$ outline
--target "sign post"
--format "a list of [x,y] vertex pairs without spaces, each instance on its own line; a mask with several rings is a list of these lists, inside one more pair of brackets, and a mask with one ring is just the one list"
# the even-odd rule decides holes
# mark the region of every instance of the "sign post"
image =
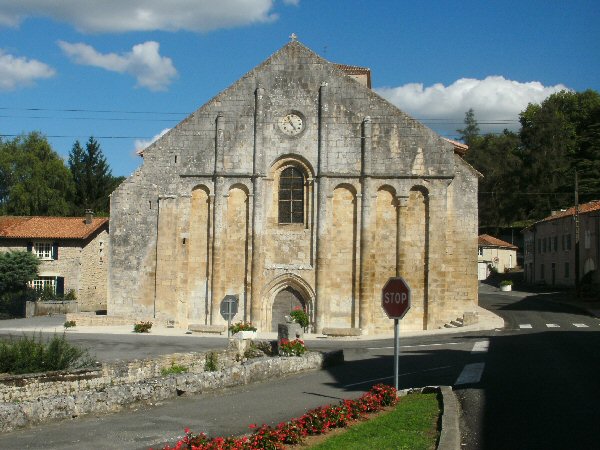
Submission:
[[389,319],[394,319],[394,384],[396,391],[398,388],[399,345],[399,320],[402,319],[411,307],[411,291],[407,282],[401,277],[392,277],[387,281],[382,290],[382,307]]
[[223,299],[220,305],[220,312],[222,316],[228,323],[227,331],[228,333],[228,338],[230,335],[231,319],[237,314],[238,308],[238,295],[226,295]]

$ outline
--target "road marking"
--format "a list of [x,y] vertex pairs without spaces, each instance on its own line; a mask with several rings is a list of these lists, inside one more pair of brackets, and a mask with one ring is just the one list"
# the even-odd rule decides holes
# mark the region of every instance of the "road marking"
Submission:
[[587,328],[588,326],[588,325],[581,323],[575,323],[573,324],[575,327],[582,328]]
[[521,329],[531,329],[532,327],[532,325],[530,324],[520,324],[519,327]]
[[547,326],[545,327],[552,328],[559,328],[561,327],[557,324],[549,323],[545,325]]
[[[409,345],[405,345],[399,347],[401,348],[411,348],[432,347],[438,346],[453,345],[459,345],[462,343],[455,342],[452,342],[448,343],[435,343],[429,344]],[[368,350],[392,349],[395,347],[391,346],[384,346],[382,347],[370,347],[366,349]]]
[[475,353],[485,353],[488,351],[489,345],[489,340],[485,340],[481,341],[476,341],[471,352],[472,354]]
[[485,367],[485,363],[473,363],[471,364],[467,364],[463,369],[461,373],[454,384],[455,386],[459,385],[480,383],[481,378]]
[[[395,378],[393,375],[391,376],[378,378],[376,379],[367,380],[350,384],[343,386],[344,388],[351,387],[359,385],[372,383]],[[450,368],[453,366],[440,366],[442,367],[437,367],[420,371],[411,372],[407,373],[399,374],[399,377],[417,374],[421,373],[430,372]]]

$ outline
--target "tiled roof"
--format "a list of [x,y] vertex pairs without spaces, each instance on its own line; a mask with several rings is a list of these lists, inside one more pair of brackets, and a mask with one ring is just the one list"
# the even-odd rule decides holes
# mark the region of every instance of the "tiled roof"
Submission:
[[357,66],[348,65],[342,64],[334,64],[334,66],[343,71],[349,75],[366,75],[367,84],[366,82],[368,88],[371,88],[371,70],[368,68]]
[[486,234],[478,236],[478,245],[483,246],[495,247],[499,247],[513,249],[518,249],[518,247],[512,244],[494,237]]
[[[542,222],[549,221],[561,218],[575,215],[575,207],[573,206],[567,209],[559,211],[539,221],[536,223]],[[579,214],[586,214],[595,211],[600,211],[600,200],[593,200],[593,201],[579,205]]]
[[96,231],[107,224],[108,224],[109,218],[94,218],[91,224],[86,225],[84,217],[52,217],[34,216],[30,217],[20,216],[0,216],[0,239],[4,238],[55,239],[86,239]]
[[454,152],[460,156],[463,157],[467,152],[469,147],[466,144],[453,140],[446,138],[442,138],[445,140],[450,143],[454,146]]

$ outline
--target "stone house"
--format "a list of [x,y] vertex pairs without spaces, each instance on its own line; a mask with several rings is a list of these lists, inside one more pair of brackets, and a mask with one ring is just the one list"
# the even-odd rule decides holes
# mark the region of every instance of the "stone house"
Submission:
[[391,331],[393,325],[381,309],[381,289],[389,277],[402,276],[412,288],[412,308],[402,321],[403,330],[436,328],[477,307],[477,195],[478,173],[454,151],[464,151],[393,106],[370,89],[370,69],[330,63],[294,40],[219,94],[143,151],[143,165],[114,191],[111,197],[111,231],[108,315],[174,322],[178,326],[225,324],[219,306],[226,295],[238,296],[239,308],[235,320],[252,321],[262,331],[277,330],[277,325],[295,306],[306,309],[314,333],[330,327],[368,334]]
[[[574,207],[554,212],[549,216],[537,222],[523,230],[525,246],[524,263],[525,281],[534,284],[545,284],[555,286],[574,286],[576,282],[576,269],[579,268],[579,281],[588,278],[590,282],[600,283],[600,277],[598,271],[598,264],[600,260],[600,201],[596,200],[578,206],[578,212]],[[579,262],[576,262],[577,247],[576,224],[576,216],[579,223]]]
[[504,273],[508,270],[516,267],[517,259],[517,253],[518,247],[510,243],[486,234],[483,234],[478,237],[478,279],[482,280],[487,278],[493,269],[500,273]]
[[9,251],[14,250],[34,252],[41,261],[38,271],[38,277],[30,285],[37,289],[51,288],[59,297],[74,289],[80,311],[89,311],[106,310],[109,234],[109,218],[95,218],[89,213],[84,217],[0,216],[0,251]]

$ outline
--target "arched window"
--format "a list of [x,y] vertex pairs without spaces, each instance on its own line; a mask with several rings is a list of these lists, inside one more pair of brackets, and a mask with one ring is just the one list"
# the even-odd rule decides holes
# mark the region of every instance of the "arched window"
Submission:
[[279,183],[279,223],[283,224],[300,223],[304,223],[304,177],[302,173],[299,169],[292,167],[288,167],[282,171]]

